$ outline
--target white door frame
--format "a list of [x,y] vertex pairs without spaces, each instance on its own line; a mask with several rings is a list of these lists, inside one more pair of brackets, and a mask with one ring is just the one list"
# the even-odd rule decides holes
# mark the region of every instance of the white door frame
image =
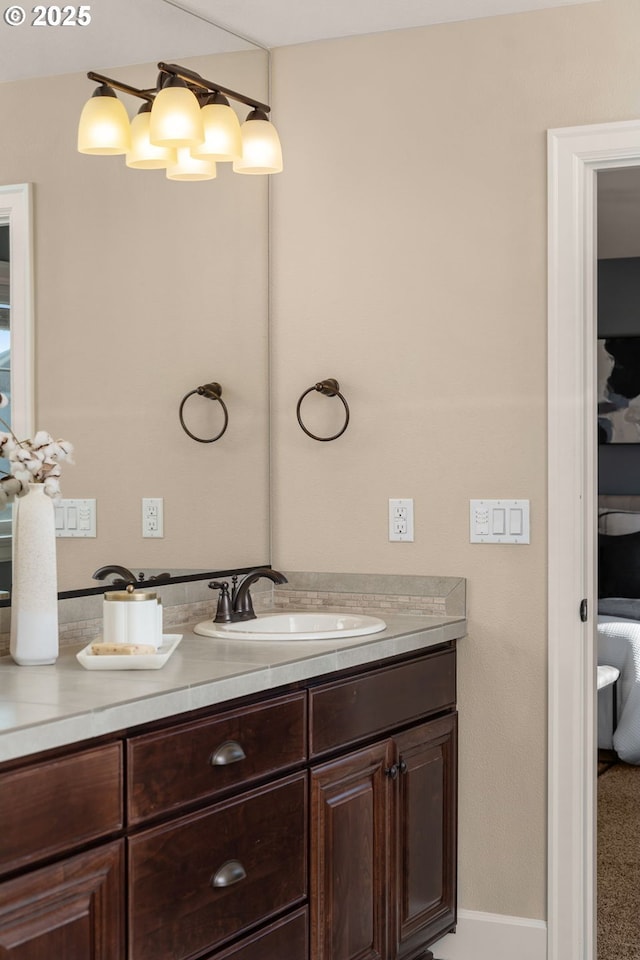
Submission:
[[[548,134],[549,212],[548,387],[548,657],[549,661],[548,806],[548,937],[547,960],[595,960],[595,820],[597,722],[595,673],[596,659],[595,628],[597,610],[595,532],[597,497],[596,397],[595,353],[596,335],[596,174],[599,169],[640,165],[640,120],[551,130]],[[579,609],[582,598],[588,598],[589,614],[586,624],[580,621]]]

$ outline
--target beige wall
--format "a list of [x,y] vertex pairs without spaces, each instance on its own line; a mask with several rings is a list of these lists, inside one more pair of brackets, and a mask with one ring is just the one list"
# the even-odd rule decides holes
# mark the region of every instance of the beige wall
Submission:
[[[0,183],[34,183],[36,331],[36,426],[74,442],[76,465],[63,469],[63,497],[97,498],[97,540],[58,540],[59,587],[65,589],[89,585],[96,566],[116,562],[134,568],[211,568],[264,562],[268,559],[267,186],[264,178],[234,175],[228,165],[219,164],[218,179],[202,183],[168,182],[163,171],[128,170],[122,157],[88,157],[75,152],[76,130],[81,107],[96,87],[83,73],[0,85]],[[221,383],[230,418],[228,431],[217,444],[199,444],[188,438],[178,423],[178,406],[186,392],[213,379]],[[193,69],[232,88],[263,98],[267,81],[266,55],[261,50],[188,60]],[[194,433],[212,437],[223,423],[216,404],[192,397],[184,415]],[[141,497],[165,498],[165,538],[160,540],[141,539]],[[95,69],[141,88],[155,85],[156,64],[111,71],[101,63]],[[140,102],[122,96],[131,115]]]
[[[450,575],[468,577],[469,638],[460,644],[460,905],[465,908],[537,918],[545,916],[546,836],[546,129],[633,118],[640,112],[640,4],[635,0],[604,0],[595,4],[277,49],[273,59],[275,117],[286,149],[285,172],[274,182],[273,263],[274,565],[290,569]],[[532,533],[530,546],[470,545],[468,533],[468,501],[484,497],[519,497],[531,500]],[[295,420],[295,403],[302,390],[327,375],[337,377],[352,408],[352,421],[345,436],[323,445],[304,437]],[[387,543],[387,498],[414,497],[416,534],[414,544]],[[318,418],[331,401],[318,397]]]

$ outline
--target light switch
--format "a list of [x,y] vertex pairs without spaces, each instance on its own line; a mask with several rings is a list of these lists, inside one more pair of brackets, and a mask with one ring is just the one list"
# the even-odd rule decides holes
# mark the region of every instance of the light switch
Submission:
[[523,529],[523,513],[522,508],[517,507],[509,509],[509,533],[514,536],[518,536],[522,535]]
[[530,542],[529,500],[470,500],[470,543],[480,543],[526,544]]
[[493,508],[492,515],[492,533],[499,535],[504,535],[506,532],[505,509],[503,507]]

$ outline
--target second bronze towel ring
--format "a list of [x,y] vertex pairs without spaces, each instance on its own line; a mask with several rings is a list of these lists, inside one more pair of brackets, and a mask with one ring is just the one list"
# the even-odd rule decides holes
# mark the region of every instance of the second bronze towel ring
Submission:
[[[335,440],[343,434],[347,428],[350,417],[350,411],[346,400],[340,391],[338,381],[332,378],[328,378],[317,383],[305,391],[298,400],[296,411],[298,422],[303,431],[310,437],[315,440],[323,442]],[[332,436],[324,437],[317,436],[310,432],[305,425],[302,420],[300,412],[302,402],[307,395],[314,391],[316,391],[326,396],[331,397],[337,396],[341,401],[344,407],[345,413],[345,421],[341,429]]]
[[[200,386],[186,394],[182,400],[179,410],[179,417],[181,425],[188,436],[198,442],[205,443],[212,443],[221,438],[228,426],[228,413],[227,408],[221,396],[222,392],[220,384],[216,382],[212,382],[201,386]],[[221,431],[213,437],[209,438],[202,438],[195,435],[187,428],[183,418],[183,408],[188,398],[196,394],[202,396],[207,399],[218,401],[222,407],[224,418],[224,422]]]

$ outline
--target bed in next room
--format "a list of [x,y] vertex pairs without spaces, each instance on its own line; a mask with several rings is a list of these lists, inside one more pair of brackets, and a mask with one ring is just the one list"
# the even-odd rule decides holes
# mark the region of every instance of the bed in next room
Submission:
[[631,764],[640,764],[640,496],[599,496],[598,539],[598,664],[616,667],[620,672],[617,688],[617,723],[613,723],[612,712],[612,688],[601,690],[598,696],[598,745],[600,749],[614,749],[621,760]]

